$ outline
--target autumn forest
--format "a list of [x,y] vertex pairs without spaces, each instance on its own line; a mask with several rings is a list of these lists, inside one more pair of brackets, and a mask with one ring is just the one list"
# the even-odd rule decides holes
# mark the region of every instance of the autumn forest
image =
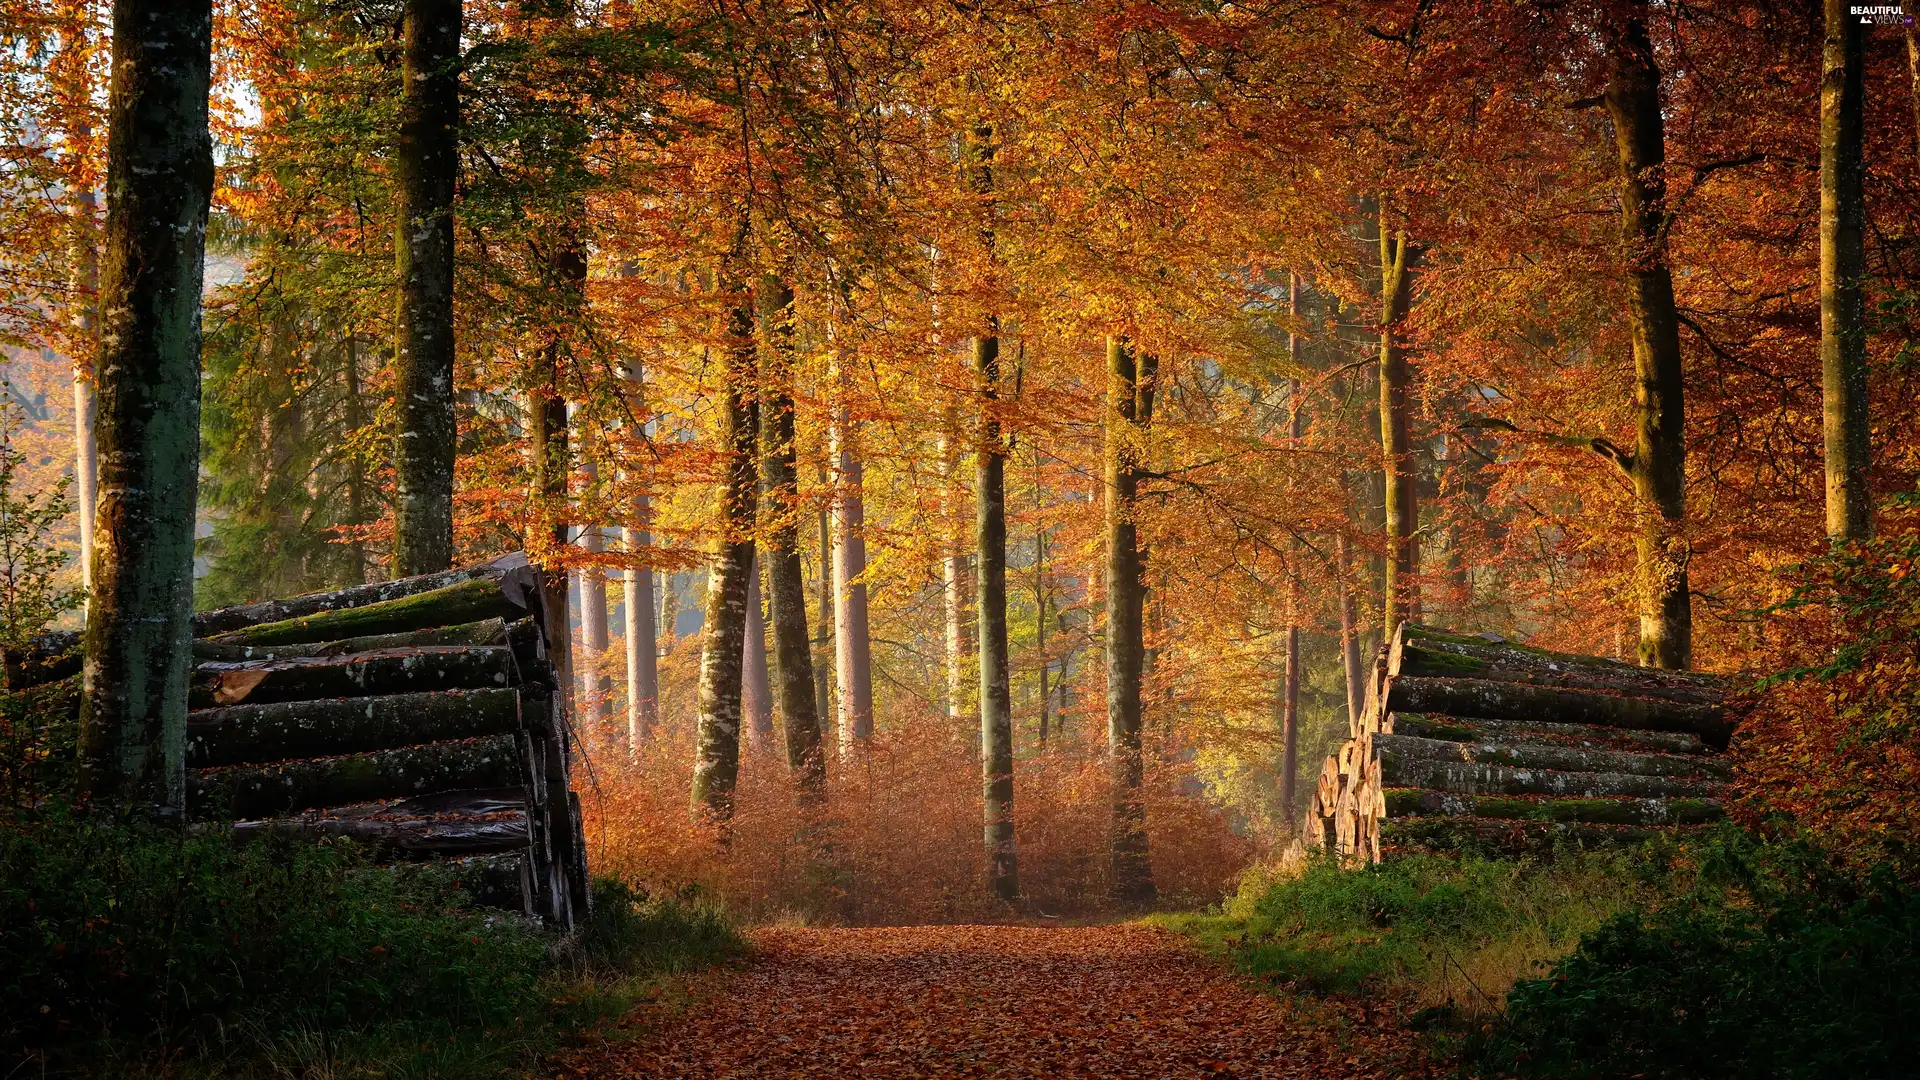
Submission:
[[1739,0],[1091,0],[0,0],[0,1074],[96,1076],[1896,1076],[1919,1050],[1920,846],[1920,43],[1902,6]]

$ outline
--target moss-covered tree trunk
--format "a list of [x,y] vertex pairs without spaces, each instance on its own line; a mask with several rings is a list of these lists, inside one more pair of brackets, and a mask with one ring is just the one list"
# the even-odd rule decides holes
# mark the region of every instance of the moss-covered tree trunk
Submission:
[[401,577],[439,571],[451,565],[454,559],[452,505],[455,453],[453,291],[454,230],[453,205],[457,168],[461,0],[406,0],[402,28],[403,85],[400,126],[393,159],[396,182],[396,278],[400,286],[393,365],[399,416],[394,452],[395,484],[394,574]]
[[1611,70],[1603,101],[1613,125],[1621,184],[1621,243],[1628,285],[1631,341],[1636,373],[1637,446],[1626,462],[1640,504],[1636,546],[1641,626],[1639,657],[1646,666],[1681,669],[1691,664],[1691,617],[1688,577],[1689,547],[1682,532],[1685,518],[1684,374],[1678,334],[1679,324],[1667,254],[1666,167],[1660,72],[1646,28],[1646,2],[1637,0],[1626,17],[1606,28]]
[[212,10],[207,0],[118,0],[114,8],[112,81],[110,90],[106,229],[99,304],[100,348],[94,364],[100,468],[92,572],[93,599],[86,632],[80,743],[82,788],[99,801],[183,810],[185,797],[184,747],[191,632],[193,538],[199,459],[201,307],[206,223],[214,175],[208,117]]
[[794,359],[794,295],[790,284],[770,279],[767,340],[769,344],[764,373],[765,397],[761,419],[768,520],[766,562],[777,680],[776,689],[789,768],[803,796],[816,801],[825,791],[826,774],[807,623],[805,587],[799,543],[800,502],[797,471],[795,405],[793,397]]
[[1411,446],[1409,408],[1410,373],[1405,349],[1397,332],[1409,309],[1412,283],[1412,256],[1405,232],[1389,233],[1386,218],[1386,201],[1380,200],[1379,255],[1382,284],[1379,329],[1379,405],[1386,544],[1383,634],[1390,635],[1403,620],[1418,617],[1420,606],[1419,582],[1417,474]]
[[1846,0],[1825,0],[1824,72],[1821,93],[1820,299],[1826,510],[1827,535],[1835,541],[1860,540],[1870,535],[1872,514],[1868,474],[1870,454],[1865,307],[1863,288],[1865,213],[1863,193],[1864,28]]
[[691,794],[694,812],[709,821],[724,822],[731,817],[740,761],[743,659],[746,638],[749,585],[755,562],[754,528],[758,504],[757,446],[759,421],[757,356],[752,292],[734,265],[733,255],[721,276],[721,288],[731,295],[726,324],[724,462],[721,526],[710,569],[698,693],[696,755]]
[[1113,894],[1121,904],[1136,906],[1151,902],[1156,893],[1149,860],[1143,795],[1142,726],[1142,683],[1146,656],[1144,616],[1146,585],[1136,519],[1141,447],[1152,414],[1152,357],[1139,357],[1125,339],[1110,337],[1107,343],[1108,371],[1108,406],[1105,419],[1106,640],[1108,745],[1111,778],[1110,856]]

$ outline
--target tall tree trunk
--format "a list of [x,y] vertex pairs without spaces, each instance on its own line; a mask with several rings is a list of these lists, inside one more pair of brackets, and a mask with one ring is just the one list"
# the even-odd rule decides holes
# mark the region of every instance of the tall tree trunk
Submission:
[[[581,687],[588,700],[588,727],[596,732],[604,729],[610,718],[609,697],[613,685],[602,669],[609,644],[607,592],[604,568],[591,563],[579,570],[581,606],[580,615],[580,642],[584,656],[580,662],[586,673]],[[605,552],[605,535],[601,526],[589,524],[581,526],[580,547],[591,557]],[[590,490],[597,485],[597,463],[583,453],[579,469]]]
[[1384,633],[1390,636],[1403,620],[1417,618],[1420,610],[1418,532],[1417,475],[1411,447],[1408,393],[1410,376],[1405,350],[1395,333],[1410,308],[1413,258],[1405,232],[1388,233],[1386,199],[1379,202],[1379,254],[1382,283],[1379,329],[1379,402],[1386,539]]
[[571,462],[566,404],[561,383],[559,347],[549,344],[536,351],[532,384],[528,397],[528,425],[533,486],[532,499],[534,507],[524,544],[547,572],[541,576],[546,641],[559,645],[558,654],[552,657],[562,708],[571,715],[574,681],[571,618],[572,599],[562,554],[569,541],[568,514],[568,479]]
[[1039,657],[1038,674],[1038,723],[1039,745],[1042,752],[1046,750],[1049,735],[1050,707],[1050,662],[1047,655],[1047,625],[1050,605],[1046,565],[1047,530],[1042,526],[1036,530],[1034,576],[1036,651]]
[[807,622],[805,586],[799,542],[800,500],[797,469],[795,404],[793,397],[794,361],[794,293],[788,282],[770,279],[768,342],[770,346],[764,381],[767,396],[761,421],[768,517],[766,562],[778,677],[778,696],[789,768],[804,799],[817,800],[825,793],[826,770]]
[[[1301,672],[1300,658],[1298,562],[1301,555],[1301,545],[1297,537],[1292,545],[1294,566],[1289,567],[1286,604],[1288,621],[1284,633],[1286,652],[1280,698],[1282,749],[1282,798],[1289,824],[1293,821],[1298,770],[1298,709]],[[1300,312],[1300,280],[1297,273],[1289,273],[1289,316],[1288,350],[1291,367],[1296,373],[1302,368],[1302,340],[1297,328]],[[1300,401],[1301,383],[1297,377],[1288,382],[1288,434],[1291,446],[1297,449],[1304,433],[1304,412]]]
[[[958,521],[947,522],[943,516],[943,525],[947,530],[945,555],[942,561],[942,589],[945,621],[946,699],[947,716],[956,724],[967,714],[969,678],[967,669],[973,652],[967,633],[968,581],[969,577],[963,532]],[[961,440],[958,435],[959,418],[956,411],[950,409],[946,415],[940,447],[943,479],[951,493],[959,481],[961,457]]]
[[749,574],[745,632],[743,637],[742,678],[743,709],[748,728],[748,744],[758,750],[770,747],[772,741],[774,705],[766,639],[766,621],[763,604],[762,566],[757,554]]
[[757,450],[759,420],[753,298],[746,283],[735,270],[737,254],[729,258],[720,286],[733,295],[728,314],[725,380],[726,415],[725,484],[722,496],[722,535],[717,541],[709,576],[699,689],[696,757],[691,796],[696,814],[721,823],[731,818],[739,767],[742,712],[742,662],[747,630],[748,595],[755,562],[754,528],[758,501]]
[[[981,334],[972,339],[971,350],[978,397],[975,485],[976,505],[976,626],[978,645],[984,836],[990,893],[1011,903],[1019,897],[1015,835],[1012,730],[1006,588],[1007,542],[1005,507],[1006,445],[997,412],[1001,372],[998,316],[989,314]],[[979,230],[985,257],[991,263],[994,249],[994,132],[990,123],[979,122],[970,133],[971,183],[984,215]]]
[[836,653],[838,744],[842,757],[867,745],[873,734],[873,710],[867,592],[863,577],[867,568],[864,526],[863,473],[857,446],[857,433],[846,402],[845,372],[837,355],[832,358],[836,396],[830,429],[830,453],[836,465],[832,513],[833,543],[834,640]]
[[94,191],[77,191],[70,203],[73,306],[68,321],[71,337],[69,352],[73,359],[73,386],[76,508],[78,512],[83,604],[90,592],[98,477],[98,460],[95,431],[97,421],[92,362],[98,347],[97,322],[99,283],[98,241]]
[[1142,442],[1152,417],[1152,358],[1139,357],[1123,338],[1108,337],[1108,406],[1105,424],[1106,595],[1108,743],[1111,772],[1110,855],[1114,897],[1124,905],[1139,906],[1152,902],[1156,892],[1149,861],[1143,796],[1142,725],[1142,683],[1146,656],[1144,617],[1146,585],[1137,529],[1137,496]]
[[[345,378],[345,420],[349,429],[358,432],[366,423],[359,364],[358,331],[350,325],[345,332],[344,374]],[[367,525],[369,516],[364,460],[358,452],[352,452],[348,461],[348,524]],[[367,582],[368,566],[364,541],[357,538],[347,544],[354,570],[348,576],[347,584],[363,584]]]
[[[834,716],[832,686],[835,669],[835,650],[833,594],[831,510],[824,503],[817,514],[816,623],[820,631],[814,643],[816,649],[814,662],[816,712],[823,726]],[[822,488],[830,488],[825,464],[819,467],[818,480]]]
[[1672,281],[1667,259],[1664,121],[1661,106],[1661,73],[1645,26],[1646,2],[1638,0],[1631,15],[1606,31],[1612,66],[1603,101],[1614,128],[1621,182],[1622,243],[1629,288],[1629,313],[1637,382],[1635,396],[1638,431],[1635,450],[1626,463],[1642,508],[1636,541],[1641,612],[1640,660],[1646,666],[1683,670],[1691,663],[1691,617],[1688,579],[1689,548],[1682,532],[1685,516],[1684,378]]
[[1341,652],[1350,730],[1357,732],[1365,696],[1365,677],[1361,655],[1361,629],[1359,623],[1358,608],[1351,579],[1354,565],[1348,539],[1344,532],[1336,537],[1336,553],[1340,615]]
[[[634,562],[625,572],[625,645],[626,651],[629,749],[636,749],[650,740],[659,720],[658,627],[656,619],[653,572],[650,567]],[[635,496],[632,513],[633,526],[623,529],[624,548],[633,559],[652,544],[649,529],[651,514],[649,497],[642,494]],[[629,369],[636,406],[645,408],[644,371],[640,360],[633,359]]]
[[1820,210],[1820,285],[1823,416],[1827,533],[1835,541],[1864,540],[1872,531],[1872,505],[1868,479],[1870,444],[1865,311],[1862,281],[1865,272],[1863,174],[1864,82],[1863,27],[1847,0],[1825,0],[1824,70],[1820,106],[1821,187]]
[[100,468],[92,570],[93,596],[85,635],[80,734],[81,789],[99,802],[163,807],[175,818],[184,810],[186,721],[191,629],[194,516],[198,483],[201,317],[205,230],[214,176],[208,117],[212,17],[209,0],[118,0],[114,9],[107,176],[107,213],[99,308],[101,346],[94,364]]
[[399,578],[447,569],[454,560],[452,501],[455,457],[453,290],[454,233],[452,208],[457,172],[461,0],[406,0],[403,21],[403,85],[400,126],[393,159],[397,184],[396,264],[399,298],[394,366],[399,415],[394,454],[395,482],[394,575]]

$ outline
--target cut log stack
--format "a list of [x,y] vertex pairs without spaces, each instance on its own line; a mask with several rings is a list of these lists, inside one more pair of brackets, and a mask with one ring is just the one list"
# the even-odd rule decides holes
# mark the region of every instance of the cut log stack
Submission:
[[[547,640],[539,570],[516,552],[486,563],[434,574],[198,613],[193,619],[195,663],[189,691],[187,812],[191,821],[229,825],[237,836],[352,837],[392,860],[457,859],[461,877],[478,898],[571,928],[587,911],[588,875],[578,796],[570,790],[572,739]],[[45,674],[71,682],[72,643],[50,640],[7,664],[8,689],[18,691]]]
[[1323,764],[1304,831],[1309,844],[1354,860],[1377,862],[1392,849],[1454,847],[1469,842],[1513,851],[1565,840],[1626,841],[1709,823],[1721,816],[1720,795],[1730,772],[1721,755],[1731,734],[1723,676],[1642,668],[1611,659],[1539,650],[1490,635],[1468,636],[1405,623],[1376,658],[1365,705],[1345,744]]

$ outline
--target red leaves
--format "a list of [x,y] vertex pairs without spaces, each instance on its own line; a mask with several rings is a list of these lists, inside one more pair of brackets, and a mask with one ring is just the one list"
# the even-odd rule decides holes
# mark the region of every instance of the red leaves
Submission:
[[1136,926],[1045,928],[1000,925],[820,930],[781,928],[758,931],[759,961],[714,998],[639,1045],[604,1047],[562,1062],[563,1074],[610,1079],[632,1077],[1006,1078],[1106,1077],[1414,1077],[1428,1071],[1403,1038],[1309,1019],[1291,1002],[1254,992],[1195,954],[1170,933]]

